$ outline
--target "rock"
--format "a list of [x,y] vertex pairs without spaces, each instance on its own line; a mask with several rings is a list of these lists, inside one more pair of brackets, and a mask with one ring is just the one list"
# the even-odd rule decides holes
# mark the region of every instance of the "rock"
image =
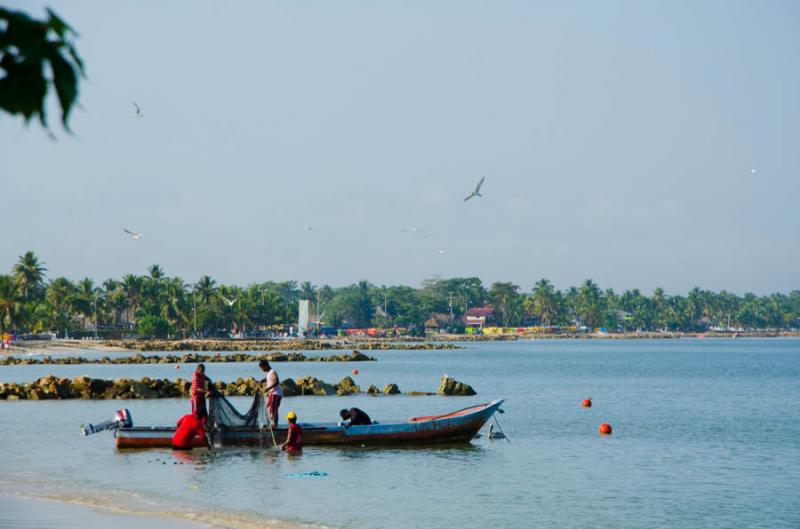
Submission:
[[439,388],[437,394],[445,396],[469,396],[477,394],[472,387],[447,376],[443,376],[440,380]]
[[399,394],[401,393],[397,384],[392,383],[387,385],[383,388],[383,393],[388,395],[392,395]]
[[301,395],[331,395],[336,394],[336,390],[333,386],[311,376],[298,379],[297,383],[301,390]]
[[380,393],[379,389],[373,385],[370,385],[367,390],[366,393],[370,395],[375,395]]
[[131,389],[134,396],[134,398],[149,399],[158,398],[159,396],[158,392],[151,388],[148,383],[144,382],[144,378],[141,381],[135,382],[131,385]]
[[347,376],[342,379],[342,380],[336,387],[336,393],[341,396],[361,393],[360,387],[355,384],[354,380],[351,377]]
[[369,356],[357,350],[353,350],[350,356],[347,360],[350,361],[375,361],[375,358]]
[[281,386],[283,390],[284,396],[289,397],[297,396],[301,394],[301,390],[297,383],[291,378],[288,378],[281,381]]
[[410,391],[405,393],[405,395],[410,396],[430,396],[435,395],[434,393],[418,391]]

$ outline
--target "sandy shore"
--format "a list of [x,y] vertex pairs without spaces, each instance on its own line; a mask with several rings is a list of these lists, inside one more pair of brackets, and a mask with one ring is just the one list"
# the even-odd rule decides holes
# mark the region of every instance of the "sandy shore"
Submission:
[[4,496],[0,495],[0,528],[31,529],[106,529],[110,527],[117,529],[141,529],[145,527],[157,527],[161,529],[211,529],[210,525],[190,521],[158,516],[121,513],[109,509],[61,501]]

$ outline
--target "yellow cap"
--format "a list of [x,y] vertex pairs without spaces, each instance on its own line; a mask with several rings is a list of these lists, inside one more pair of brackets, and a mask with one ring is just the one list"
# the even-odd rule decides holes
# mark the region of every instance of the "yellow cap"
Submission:
[[297,419],[295,412],[294,411],[290,411],[287,415],[287,420]]

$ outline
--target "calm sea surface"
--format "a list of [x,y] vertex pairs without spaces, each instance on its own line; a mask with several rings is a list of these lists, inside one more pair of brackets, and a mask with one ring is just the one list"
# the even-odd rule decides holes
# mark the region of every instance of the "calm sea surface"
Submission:
[[[179,514],[223,513],[231,525],[273,520],[348,528],[427,529],[480,527],[587,528],[800,528],[800,339],[689,340],[641,341],[528,341],[468,344],[467,349],[451,351],[377,351],[375,363],[276,363],[281,377],[315,376],[334,383],[358,366],[361,389],[396,382],[402,390],[435,391],[442,373],[473,385],[477,397],[302,397],[285,399],[281,413],[294,409],[302,421],[336,421],[340,407],[358,406],[380,421],[448,411],[499,398],[507,399],[500,422],[511,442],[480,438],[467,445],[419,449],[307,448],[299,458],[264,449],[219,449],[188,454],[162,450],[118,452],[108,431],[84,439],[78,432],[79,424],[107,419],[117,408],[128,407],[138,425],[172,424],[190,405],[181,400],[0,402],[0,431],[3,437],[0,461],[0,493],[22,492]],[[150,365],[144,366],[107,365],[63,366],[0,366],[1,381],[29,381],[43,375],[108,377],[188,377],[193,366]],[[254,363],[207,364],[209,377],[221,380],[260,375]],[[285,475],[316,470],[328,473],[327,477],[296,479]],[[613,424],[614,435],[603,438],[596,433],[601,421]],[[594,398],[591,410],[579,406],[584,397]],[[243,410],[251,399],[240,398],[234,401]]]

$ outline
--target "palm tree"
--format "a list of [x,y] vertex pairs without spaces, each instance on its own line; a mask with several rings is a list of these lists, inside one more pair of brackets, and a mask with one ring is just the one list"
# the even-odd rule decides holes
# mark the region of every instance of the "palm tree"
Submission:
[[146,268],[149,274],[151,279],[158,280],[163,279],[165,276],[163,269],[160,265],[154,264]]
[[196,292],[200,299],[201,303],[209,304],[216,293],[216,281],[207,275],[203,275],[196,285]]
[[518,323],[520,309],[522,306],[522,301],[518,292],[520,287],[510,282],[496,282],[492,284],[488,294],[493,307],[500,312],[502,319],[503,327],[508,327],[509,325]]
[[300,284],[300,291],[299,295],[300,299],[312,300],[316,298],[316,289],[311,282],[307,281]]
[[185,336],[186,332],[186,328],[190,320],[190,310],[188,297],[186,289],[188,285],[184,283],[182,279],[176,277],[171,279],[166,282],[164,290],[164,301],[161,307],[161,316],[168,321],[173,328],[180,328]]
[[4,331],[17,329],[21,322],[21,317],[24,305],[24,300],[17,281],[11,276],[7,275],[0,275],[0,330]]
[[59,277],[54,280],[48,285],[45,296],[50,308],[50,322],[57,332],[68,330],[72,314],[71,306],[72,297],[75,295],[76,289],[75,285],[69,280],[63,277]]
[[85,322],[93,317],[97,292],[94,286],[94,282],[90,278],[86,278],[78,283],[76,291],[71,301],[75,310],[81,318],[83,327],[87,326]]
[[660,288],[656,288],[651,298],[653,305],[654,314],[653,319],[653,323],[660,329],[664,329],[668,326],[669,318],[669,314],[667,310],[669,300],[663,289],[659,287]]
[[131,274],[127,274],[122,281],[121,288],[126,298],[127,302],[128,321],[130,324],[134,324],[136,320],[136,313],[142,302],[144,290],[143,285],[143,280],[141,277]]
[[28,251],[24,255],[19,257],[17,264],[15,264],[12,271],[14,278],[21,290],[23,298],[27,301],[30,297],[41,289],[44,283],[44,274],[47,270],[44,265],[32,251]]
[[112,279],[108,279],[103,283],[104,297],[107,305],[111,312],[111,320],[114,325],[119,325],[122,313],[129,308],[128,306],[127,299],[121,287],[120,283]]
[[558,297],[554,287],[550,281],[543,278],[536,283],[533,289],[533,296],[529,305],[531,315],[538,317],[540,322],[544,326],[550,326],[556,318],[560,310],[560,305]]
[[576,308],[577,313],[583,324],[591,329],[599,324],[604,313],[602,292],[599,288],[591,279],[587,279],[577,291]]

